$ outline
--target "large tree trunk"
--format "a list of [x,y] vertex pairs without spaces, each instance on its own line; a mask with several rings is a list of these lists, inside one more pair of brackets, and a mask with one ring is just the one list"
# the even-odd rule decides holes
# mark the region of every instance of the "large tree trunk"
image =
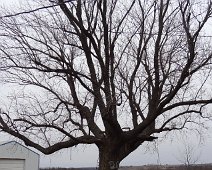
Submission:
[[144,141],[136,141],[138,140],[132,141],[128,141],[128,142],[120,140],[122,138],[111,138],[113,139],[108,139],[104,144],[100,145],[98,145],[99,151],[99,170],[118,170],[119,168],[120,162],[127,156],[141,145]]
[[114,152],[113,146],[103,146],[99,147],[99,170],[118,170],[119,168],[120,161],[121,161],[119,157],[119,153],[118,152]]

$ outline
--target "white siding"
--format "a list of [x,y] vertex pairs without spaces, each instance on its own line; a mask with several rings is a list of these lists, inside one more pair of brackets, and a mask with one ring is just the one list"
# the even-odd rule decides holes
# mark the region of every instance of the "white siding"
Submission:
[[11,159],[13,160],[9,159],[0,159],[0,170],[24,170],[25,161],[23,160],[19,160]]
[[[20,169],[21,167],[17,170],[38,170],[39,168],[39,155],[33,151],[22,145],[14,141],[12,141],[0,145],[0,160],[5,160],[9,161],[18,160],[23,160],[24,162],[24,168]],[[12,170],[10,169],[3,169],[6,170]],[[20,167],[20,162],[22,161],[19,161],[19,165]],[[1,168],[0,166],[0,170],[4,170]]]

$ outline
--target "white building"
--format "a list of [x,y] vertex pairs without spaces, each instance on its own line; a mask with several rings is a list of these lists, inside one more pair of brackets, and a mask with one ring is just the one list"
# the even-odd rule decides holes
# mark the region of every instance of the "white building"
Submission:
[[39,154],[38,154],[26,147],[15,141],[9,141],[11,142],[6,142],[0,143],[0,170],[39,170]]

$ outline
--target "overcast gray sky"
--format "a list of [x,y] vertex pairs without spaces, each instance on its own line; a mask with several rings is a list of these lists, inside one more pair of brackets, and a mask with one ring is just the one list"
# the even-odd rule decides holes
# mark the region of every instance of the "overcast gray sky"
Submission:
[[[169,136],[161,142],[159,138],[159,142],[149,144],[145,144],[141,146],[134,152],[123,161],[121,165],[133,165],[158,164],[156,163],[165,164],[180,164],[179,159],[182,155],[184,149],[183,145],[183,141],[190,143],[195,146],[196,146],[196,150],[194,154],[200,157],[198,163],[212,163],[212,159],[211,155],[212,151],[212,128],[210,128],[204,136],[201,144],[199,137],[191,133],[190,133],[186,139],[184,136],[184,141],[178,133],[177,137],[173,134]],[[84,146],[80,145],[82,146],[75,147],[71,149],[65,149],[49,156],[40,155],[41,160],[40,161],[40,166],[43,167],[92,167],[97,166],[98,156],[98,151],[96,146]],[[16,4],[18,4],[18,0],[0,0],[0,6],[3,7],[15,8]],[[0,84],[0,101],[4,100],[6,95],[10,88]],[[8,136],[4,134],[0,134],[0,141],[13,140],[13,138]]]

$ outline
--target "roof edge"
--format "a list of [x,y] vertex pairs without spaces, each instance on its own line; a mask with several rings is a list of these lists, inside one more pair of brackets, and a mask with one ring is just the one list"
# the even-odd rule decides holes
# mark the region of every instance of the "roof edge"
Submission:
[[15,143],[25,148],[38,155],[39,156],[41,155],[39,154],[26,146],[14,140],[11,141],[6,141],[0,142],[0,146],[6,145],[11,143]]

